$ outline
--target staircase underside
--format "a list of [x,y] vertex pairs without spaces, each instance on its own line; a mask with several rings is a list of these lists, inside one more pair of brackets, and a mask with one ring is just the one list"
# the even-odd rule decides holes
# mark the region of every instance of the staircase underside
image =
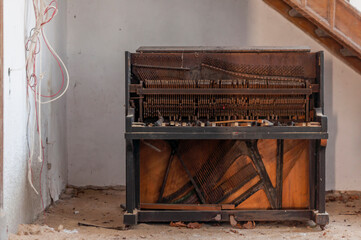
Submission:
[[347,2],[344,0],[263,0],[268,4],[301,29],[310,35],[330,51],[341,59],[354,69],[361,74],[361,14]]

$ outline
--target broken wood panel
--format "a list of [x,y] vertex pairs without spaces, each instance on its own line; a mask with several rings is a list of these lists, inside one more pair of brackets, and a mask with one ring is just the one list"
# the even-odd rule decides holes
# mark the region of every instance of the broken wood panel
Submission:
[[[283,182],[282,197],[282,205],[286,208],[306,208],[309,204],[308,149],[308,140],[286,140],[284,146]],[[222,177],[212,184],[214,189],[223,189],[224,194],[230,193],[219,203],[226,204],[231,204],[252,188],[259,182],[261,183],[261,190],[256,189],[247,199],[243,199],[237,207],[237,209],[267,209],[271,206],[268,198],[265,194],[263,180],[259,176],[259,172],[250,172],[249,179],[245,177],[245,182],[238,186],[234,182],[234,177],[243,174],[247,176],[248,170],[255,169],[254,163],[248,155],[241,155],[232,163]],[[141,203],[157,203],[159,194],[165,174],[171,151],[168,141],[155,140],[141,144]],[[234,141],[192,140],[185,140],[179,142],[182,157],[193,178],[196,175],[206,178],[208,176],[202,176],[199,172],[216,147],[229,144],[236,147],[243,146],[244,141],[240,141],[237,145]],[[184,170],[177,157],[175,157],[169,172],[169,177],[165,189],[170,190],[164,194],[168,196],[182,190],[172,201],[163,203],[175,202],[187,199],[184,203],[199,203],[199,200]],[[274,192],[276,187],[277,147],[277,140],[259,140],[258,144],[259,156],[261,158],[272,185]],[[240,148],[239,151],[243,154],[250,154]],[[230,153],[221,153],[228,157]],[[202,189],[208,189],[204,186],[198,186]],[[205,169],[206,173],[213,169]],[[252,202],[250,199],[257,199]],[[156,151],[154,147],[160,151]],[[195,178],[199,182],[199,179]]]

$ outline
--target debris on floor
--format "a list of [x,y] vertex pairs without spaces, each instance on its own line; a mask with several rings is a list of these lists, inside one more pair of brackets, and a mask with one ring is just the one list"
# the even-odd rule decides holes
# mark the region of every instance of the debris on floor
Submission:
[[197,222],[191,222],[187,224],[184,223],[180,221],[176,222],[171,222],[170,225],[172,227],[176,227],[180,228],[183,227],[193,229],[198,229],[202,227],[202,224],[201,224]]
[[234,216],[232,215],[230,215],[230,224],[233,228],[234,227],[238,224],[237,221],[236,221]]
[[184,223],[179,221],[177,222],[171,222],[170,225],[172,227],[186,227],[188,226]]
[[236,227],[240,229],[253,229],[257,226],[256,225],[254,221],[249,221],[243,224],[238,223],[235,227]]
[[[330,223],[323,232],[313,221],[303,222],[295,222],[291,221],[283,222],[237,222],[235,218],[236,226],[232,227],[229,223],[195,223],[174,222],[170,224],[139,224],[135,226],[127,227],[123,224],[123,216],[124,212],[120,205],[125,203],[125,190],[104,189],[100,190],[92,189],[72,189],[67,190],[61,199],[46,210],[45,217],[41,215],[37,221],[33,224],[19,226],[18,234],[10,234],[10,240],[93,240],[153,239],[157,240],[180,239],[254,239],[290,239],[294,240],[301,239],[329,239],[333,240],[344,239],[361,239],[361,218],[359,214],[361,210],[361,198],[359,193],[328,193],[327,198],[326,208],[330,215]],[[75,210],[79,213],[74,214]]]
[[202,227],[202,224],[201,224],[197,222],[192,222],[187,224],[187,228],[194,229],[198,229]]

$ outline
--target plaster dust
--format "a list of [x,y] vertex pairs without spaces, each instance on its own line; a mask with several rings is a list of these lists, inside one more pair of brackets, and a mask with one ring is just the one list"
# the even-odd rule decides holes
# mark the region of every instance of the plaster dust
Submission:
[[[304,223],[296,222],[271,223],[269,222],[257,223],[255,229],[243,229],[233,228],[227,223],[219,225],[203,224],[200,229],[193,229],[172,227],[167,224],[142,224],[123,230],[106,229],[105,227],[123,229],[122,218],[123,212],[119,205],[125,202],[125,190],[82,190],[76,191],[68,189],[60,201],[49,207],[44,216],[40,216],[34,224],[28,225],[20,225],[18,234],[10,235],[10,240],[66,240],[70,239],[87,240],[103,239],[110,240],[135,239],[229,239],[361,239],[361,202],[360,193],[349,195],[328,195],[327,210],[330,214],[330,223],[323,232],[311,222]],[[78,226],[79,222],[103,227],[92,227]]]

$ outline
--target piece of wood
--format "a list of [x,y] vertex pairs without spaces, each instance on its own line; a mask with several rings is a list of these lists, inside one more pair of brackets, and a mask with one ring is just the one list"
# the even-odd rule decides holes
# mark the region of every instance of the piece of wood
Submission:
[[221,204],[221,209],[224,210],[231,210],[235,209],[235,205],[233,204]]
[[149,46],[145,47],[141,46],[135,51],[143,53],[151,53],[155,52],[160,53],[167,53],[172,52],[170,53],[179,52],[183,53],[204,52],[227,53],[246,53],[263,52],[261,53],[268,52],[310,52],[310,48],[308,47],[264,47],[229,47],[201,46],[193,46],[173,47],[167,46],[161,47],[153,46],[155,47]]
[[326,147],[327,145],[327,139],[322,139],[320,140],[320,144],[322,147]]
[[212,122],[210,123],[220,124],[227,123],[242,122],[255,122],[258,120],[251,120],[239,119],[237,120],[232,120],[218,121]]
[[156,210],[154,209],[173,210],[195,210],[212,211],[221,210],[222,208],[222,206],[221,205],[211,204],[158,204],[146,203],[142,203],[140,206],[141,209],[151,209]]
[[247,141],[247,145],[249,148],[249,153],[254,165],[255,166],[262,181],[263,187],[263,189],[265,192],[272,208],[276,208],[276,193],[271,181],[268,173],[266,170],[264,163],[260,154],[259,153],[258,149],[257,142],[254,143],[250,141]]
[[119,227],[115,226],[108,226],[99,224],[95,224],[83,222],[78,222],[78,226],[90,227],[101,228],[108,229],[121,230],[119,231],[123,230],[127,230],[129,228],[126,225],[118,226]]

